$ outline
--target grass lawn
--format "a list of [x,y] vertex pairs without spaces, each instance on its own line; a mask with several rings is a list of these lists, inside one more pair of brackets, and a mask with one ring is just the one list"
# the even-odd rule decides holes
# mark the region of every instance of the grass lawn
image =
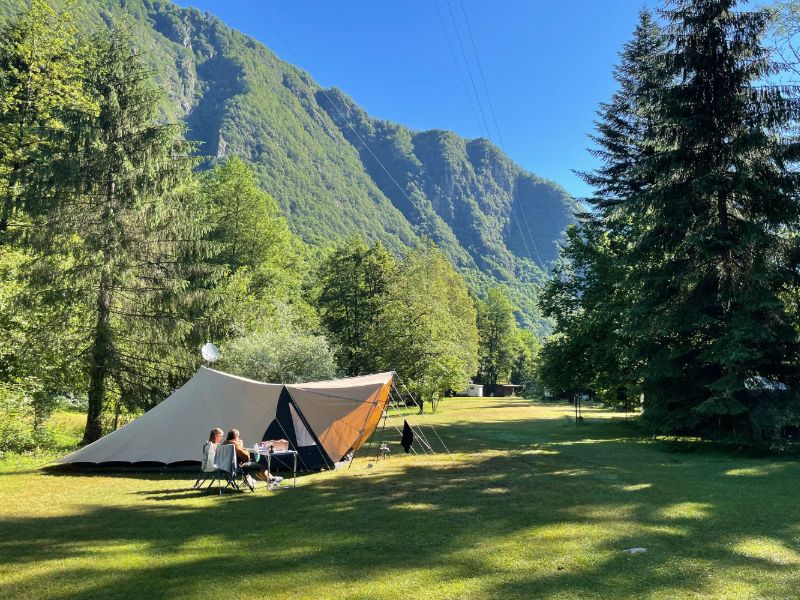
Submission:
[[[570,421],[570,407],[535,404],[520,400],[463,398],[443,401],[438,414],[423,418],[433,423],[454,452],[454,459],[397,455],[368,469],[366,459],[356,459],[352,468],[302,477],[297,489],[211,496],[190,490],[192,474],[52,474],[21,463],[0,463],[0,597],[29,598],[372,598],[800,598],[800,464],[794,460],[733,455],[697,443],[677,447],[644,439],[638,429],[611,412],[585,409],[586,422],[577,426]],[[621,551],[630,547],[647,547],[647,553],[630,557]]]

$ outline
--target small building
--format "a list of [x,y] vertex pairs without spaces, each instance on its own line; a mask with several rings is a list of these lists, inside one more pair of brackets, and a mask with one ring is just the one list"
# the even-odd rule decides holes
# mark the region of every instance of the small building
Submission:
[[480,384],[469,383],[467,390],[467,396],[474,397],[483,397],[483,390],[484,386]]
[[522,385],[514,384],[503,384],[499,383],[495,385],[494,396],[503,397],[510,396],[514,396],[518,395],[522,388]]

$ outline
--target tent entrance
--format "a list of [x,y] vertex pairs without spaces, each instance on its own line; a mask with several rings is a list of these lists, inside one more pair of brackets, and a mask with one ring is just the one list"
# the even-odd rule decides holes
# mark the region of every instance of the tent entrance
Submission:
[[[334,462],[326,452],[307,422],[285,386],[278,400],[275,417],[267,428],[262,437],[262,441],[277,439],[284,439],[288,440],[290,448],[298,452],[298,468],[305,470],[316,470],[324,468],[333,468]],[[291,464],[276,457],[272,463],[279,469],[291,469]]]

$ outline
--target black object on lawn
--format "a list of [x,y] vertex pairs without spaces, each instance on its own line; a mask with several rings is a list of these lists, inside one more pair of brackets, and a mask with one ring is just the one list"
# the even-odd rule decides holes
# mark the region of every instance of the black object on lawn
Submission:
[[414,435],[412,430],[408,423],[404,419],[403,431],[401,441],[401,445],[404,449],[406,453],[409,453],[414,439]]

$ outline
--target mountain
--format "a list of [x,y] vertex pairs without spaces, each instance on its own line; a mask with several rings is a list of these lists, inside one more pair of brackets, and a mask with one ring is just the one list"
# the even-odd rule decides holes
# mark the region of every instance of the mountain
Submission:
[[[236,153],[254,164],[261,186],[278,200],[294,232],[314,246],[324,246],[355,231],[401,255],[423,235],[435,239],[463,275],[475,294],[482,295],[489,286],[500,285],[518,307],[523,325],[542,331],[535,303],[537,283],[557,255],[557,243],[571,218],[574,203],[563,189],[522,169],[485,139],[466,140],[449,131],[416,131],[391,122],[372,118],[340,90],[320,88],[306,72],[279,59],[263,44],[232,29],[212,15],[161,0],[78,0],[74,9],[78,23],[89,31],[114,20],[127,24],[153,68],[154,76],[167,95],[162,109],[165,118],[185,120],[188,138],[199,142],[199,153],[218,159]],[[0,12],[10,13],[12,3],[5,3]]]

